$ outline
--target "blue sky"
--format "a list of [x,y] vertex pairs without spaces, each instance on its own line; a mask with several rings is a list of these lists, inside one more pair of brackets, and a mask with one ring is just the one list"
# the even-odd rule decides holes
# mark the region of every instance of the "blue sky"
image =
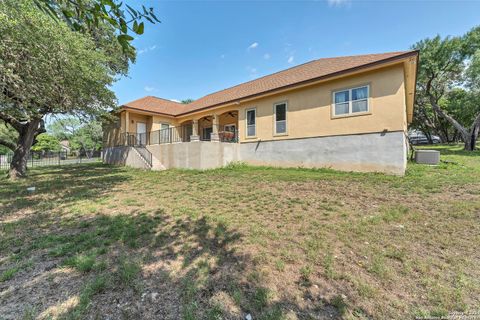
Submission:
[[133,41],[138,50],[137,62],[131,66],[129,77],[120,79],[113,88],[121,104],[148,95],[175,100],[190,98],[196,99],[204,95],[302,63],[324,57],[407,50],[416,41],[437,35],[461,35],[479,23],[480,1],[366,1],[344,0],[306,1],[206,1],[131,1],[132,5],[138,7],[138,2],[153,7],[162,24],[146,25],[145,34]]

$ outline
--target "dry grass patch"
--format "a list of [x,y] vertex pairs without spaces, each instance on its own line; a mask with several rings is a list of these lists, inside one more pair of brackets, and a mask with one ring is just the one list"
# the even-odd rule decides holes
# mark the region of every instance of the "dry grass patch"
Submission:
[[[26,180],[13,183],[1,179],[0,200],[0,315],[7,320],[26,317],[73,319],[104,317],[117,318],[183,319],[239,319],[250,313],[256,319],[317,319],[346,318],[404,319],[419,315],[444,315],[449,312],[475,310],[480,304],[479,262],[480,163],[477,151],[472,155],[460,151],[455,147],[442,147],[442,159],[451,161],[434,167],[410,164],[405,178],[375,174],[343,173],[330,170],[257,168],[240,165],[209,171],[172,170],[161,172],[149,172],[97,164],[34,169]],[[36,193],[27,193],[26,186],[36,185]]]

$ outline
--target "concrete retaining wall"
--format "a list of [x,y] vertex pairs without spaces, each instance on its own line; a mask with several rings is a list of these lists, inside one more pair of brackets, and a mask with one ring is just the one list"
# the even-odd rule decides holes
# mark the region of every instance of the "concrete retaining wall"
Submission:
[[152,154],[166,169],[173,168],[206,169],[222,167],[233,161],[238,161],[238,149],[239,145],[234,143],[226,143],[203,141],[193,141],[195,142],[154,145],[147,146],[147,148]]
[[289,167],[326,167],[345,171],[382,172],[403,175],[405,171],[407,158],[407,148],[404,132],[381,133],[299,139],[258,142],[240,144],[239,153],[239,160],[255,165],[263,165]]
[[148,165],[134,149],[133,147],[123,146],[117,147],[111,147],[105,149],[102,155],[103,159],[102,159],[104,163],[112,164],[117,165],[124,165],[136,168],[145,169],[150,169]]
[[[407,158],[407,147],[404,132],[388,132],[384,133],[324,137],[270,141],[263,141],[239,144],[202,141],[185,143],[154,145],[146,146],[152,154],[153,169],[185,168],[194,169],[206,169],[222,167],[233,161],[242,161],[254,165],[263,165],[285,167],[324,167],[346,171],[383,172],[392,174],[403,175],[405,171]],[[122,164],[140,168],[146,168],[145,163],[132,148],[127,147],[106,148],[104,155],[104,162],[115,164]]]

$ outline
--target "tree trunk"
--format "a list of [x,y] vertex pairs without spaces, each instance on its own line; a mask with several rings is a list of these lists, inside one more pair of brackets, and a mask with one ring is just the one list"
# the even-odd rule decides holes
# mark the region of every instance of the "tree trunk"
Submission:
[[28,155],[32,145],[33,145],[36,135],[41,132],[39,130],[39,125],[42,120],[40,119],[35,119],[23,125],[23,127],[19,134],[16,147],[14,152],[10,166],[9,174],[9,178],[13,180],[26,175]]
[[[452,117],[442,110],[435,100],[433,96],[430,96],[430,100],[433,110],[442,117],[449,122],[454,126],[454,128],[458,130],[464,142],[464,150],[471,151],[475,149],[476,137],[477,136],[473,134],[475,130],[478,135],[478,128],[480,125],[480,114],[478,114],[473,125],[472,124],[472,129],[470,132]],[[474,139],[473,144],[471,143]]]
[[469,134],[468,139],[465,139],[464,151],[465,150],[471,151],[475,150],[478,136],[480,129],[480,114],[478,114],[473,124]]

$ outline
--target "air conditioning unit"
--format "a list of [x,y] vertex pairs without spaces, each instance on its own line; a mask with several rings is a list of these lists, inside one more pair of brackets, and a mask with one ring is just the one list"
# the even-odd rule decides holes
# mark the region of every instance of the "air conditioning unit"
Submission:
[[438,165],[440,160],[440,152],[435,150],[416,150],[415,153],[415,159],[416,163],[421,164]]

